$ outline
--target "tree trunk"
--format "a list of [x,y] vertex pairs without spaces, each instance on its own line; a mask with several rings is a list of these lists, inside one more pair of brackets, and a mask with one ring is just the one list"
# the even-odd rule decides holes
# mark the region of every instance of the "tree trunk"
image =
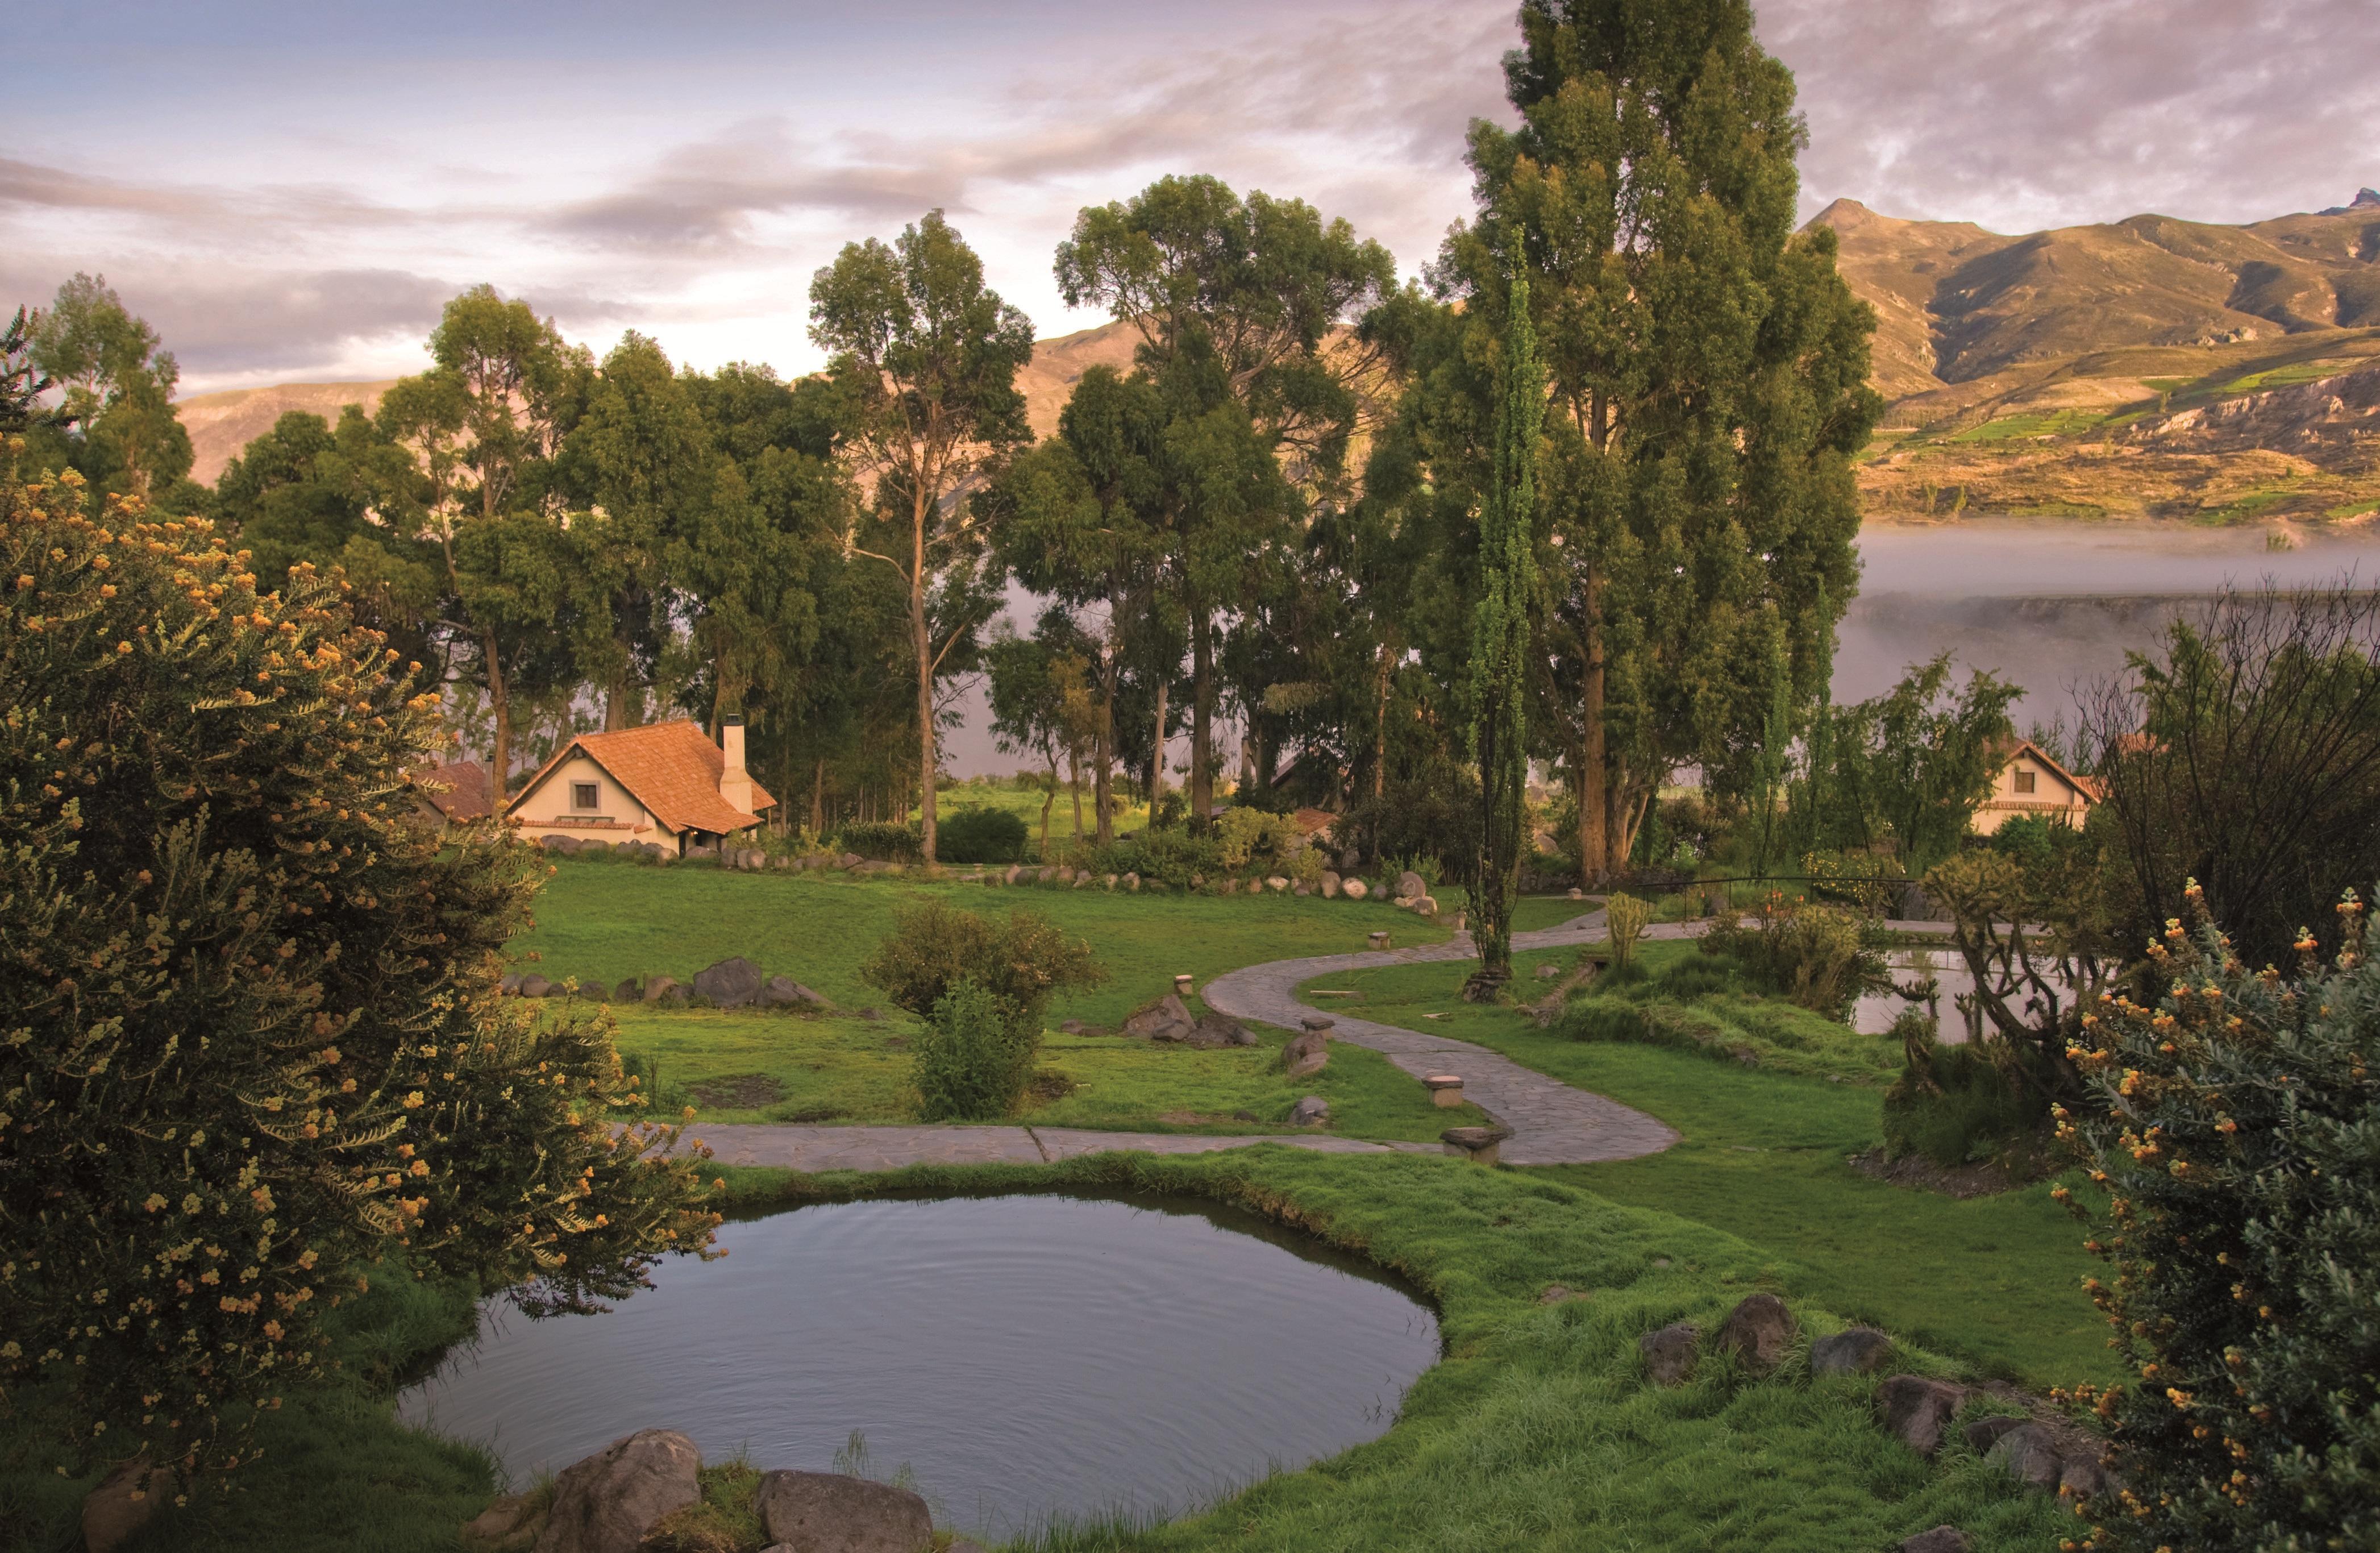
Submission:
[[1068,785],[1072,801],[1073,822],[1073,837],[1078,841],[1084,833],[1079,748],[1070,744],[1067,752]]
[[1050,764],[1048,783],[1044,803],[1041,807],[1039,856],[1046,863],[1050,855],[1050,822],[1058,789],[1059,775],[1059,757],[1053,750],[1050,754]]
[[1112,702],[1103,702],[1099,719],[1093,737],[1094,788],[1093,791],[1097,843],[1103,848],[1112,842]]
[[937,862],[935,776],[938,765],[933,701],[933,660],[926,608],[925,538],[929,508],[922,495],[915,499],[913,559],[910,573],[910,622],[917,666],[921,817],[921,861],[929,865]]
[[813,838],[822,838],[825,826],[825,814],[823,788],[826,762],[822,757],[815,761],[813,790],[810,812],[810,829]]
[[1204,836],[1210,830],[1214,790],[1212,745],[1213,679],[1208,624],[1203,605],[1193,605],[1192,616],[1194,701],[1190,828],[1193,834]]
[[512,754],[512,728],[508,692],[500,660],[497,642],[493,630],[482,629],[481,648],[492,715],[492,782],[499,812],[508,798]]
[[1160,673],[1156,688],[1156,703],[1151,767],[1148,791],[1148,800],[1150,820],[1154,821],[1159,801],[1162,792],[1168,706],[1168,679]]
[[1582,887],[1592,888],[1607,884],[1616,861],[1610,850],[1612,830],[1609,813],[1612,794],[1605,728],[1606,662],[1599,624],[1597,579],[1591,569],[1586,580],[1585,665],[1583,678],[1578,815]]

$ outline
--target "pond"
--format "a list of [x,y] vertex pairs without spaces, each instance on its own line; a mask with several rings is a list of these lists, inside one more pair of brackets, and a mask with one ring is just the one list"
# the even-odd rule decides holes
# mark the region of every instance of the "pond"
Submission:
[[641,1426],[683,1429],[714,1462],[744,1450],[756,1467],[831,1470],[856,1431],[874,1476],[907,1466],[941,1522],[998,1537],[1119,1510],[1145,1518],[1184,1511],[1268,1474],[1325,1458],[1386,1432],[1408,1385],[1439,1357],[1437,1320],[1413,1295],[1372,1268],[1245,1214],[1172,1200],[1032,1195],[825,1204],[722,1226],[722,1260],[670,1259],[654,1270],[655,1286],[602,1315],[531,1321],[492,1302],[478,1338],[398,1401],[401,1418],[492,1449],[517,1487]]
[[[1961,999],[1971,999],[1976,984],[1963,956],[1953,948],[1901,948],[1886,951],[1884,957],[1890,975],[1897,987],[1912,987],[1932,976],[1937,988],[1931,1009],[1937,1020],[1937,1039],[1943,1045],[1961,1045],[1978,1036],[1985,1018],[1971,1003],[1962,1008]],[[1852,1027],[1864,1033],[1879,1034],[1888,1031],[1900,1014],[1912,1007],[1926,1008],[1925,1004],[1913,1004],[1896,990],[1866,993],[1856,999],[1852,1015]],[[2065,976],[2052,972],[2047,977],[2063,999],[2071,996],[2071,984]],[[2030,1000],[2019,996],[2011,1002],[2021,1012]]]

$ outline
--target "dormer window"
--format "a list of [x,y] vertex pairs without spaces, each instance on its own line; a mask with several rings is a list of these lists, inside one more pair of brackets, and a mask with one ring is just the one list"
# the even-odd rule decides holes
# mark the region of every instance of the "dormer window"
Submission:
[[2036,773],[2030,769],[2019,768],[2013,774],[2013,790],[2019,794],[2034,794],[2036,789]]
[[574,810],[581,812],[593,812],[599,807],[599,784],[594,782],[572,782],[572,802]]

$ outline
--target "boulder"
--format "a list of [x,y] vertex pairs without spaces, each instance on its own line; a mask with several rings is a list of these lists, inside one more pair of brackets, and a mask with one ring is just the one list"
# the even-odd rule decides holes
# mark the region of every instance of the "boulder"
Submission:
[[1123,1022],[1123,1033],[1130,1036],[1161,1042],[1185,1041],[1196,1032],[1196,1024],[1177,995],[1169,993],[1136,1011]]
[[1013,865],[1001,873],[999,876],[1002,882],[1006,885],[1015,885],[1024,877],[1026,870],[1020,865]]
[[2029,1421],[2021,1415],[1995,1414],[1973,1420],[1964,1426],[1961,1433],[1968,1445],[1979,1455],[1986,1455],[2003,1436],[2025,1425]]
[[555,1481],[552,1507],[536,1545],[537,1553],[634,1553],[652,1526],[669,1513],[699,1501],[699,1451],[689,1437],[673,1430],[650,1429],[627,1436],[563,1471]]
[[175,1493],[174,1480],[166,1471],[150,1467],[144,1458],[120,1463],[86,1495],[79,1514],[84,1547],[91,1553],[109,1553],[134,1535]]
[[515,996],[518,994],[522,977],[519,973],[507,973],[500,978],[498,989],[500,996]]
[[840,857],[838,865],[846,871],[857,868],[865,860],[856,853],[846,852]]
[[740,1008],[754,1002],[759,996],[763,984],[763,976],[759,967],[747,959],[738,956],[717,962],[696,974],[693,985],[696,996],[707,998],[720,1008]]
[[1566,899],[1572,901],[1582,901],[1585,899],[1584,889],[1573,886],[1566,893]]
[[643,989],[638,978],[629,978],[622,981],[613,991],[613,1001],[625,1004],[643,1001]]
[[2027,1486],[2046,1493],[2057,1491],[2067,1466],[2051,1432],[2037,1424],[2024,1423],[2004,1433],[1986,1453],[1987,1460]]
[[820,995],[785,975],[778,974],[768,977],[761,986],[757,998],[762,1007],[808,1007],[823,1010],[832,1006]]
[[1201,1047],[1252,1046],[1257,1044],[1257,1037],[1244,1026],[1230,1018],[1209,1012],[1200,1017],[1196,1023],[1196,1032],[1189,1043]]
[[1071,866],[1061,865],[1057,871],[1057,878],[1059,883],[1072,885],[1077,881],[1077,871]]
[[1348,899],[1360,901],[1366,899],[1368,893],[1368,887],[1362,878],[1350,878],[1343,881],[1341,887],[1342,894]]
[[540,838],[540,845],[546,850],[565,855],[572,854],[578,850],[579,843],[577,838],[565,835],[548,835]]
[[1121,876],[1121,883],[1127,891],[1136,892],[1140,889],[1142,881],[1136,872],[1127,872]]
[[613,998],[610,983],[591,978],[577,978],[570,984],[575,996],[596,1001],[610,1002]]
[[1304,1079],[1318,1073],[1328,1064],[1328,1033],[1310,1030],[1294,1037],[1283,1046],[1281,1061],[1286,1074],[1293,1079]]
[[1973,1544],[1967,1534],[1950,1525],[1944,1524],[1904,1539],[1899,1546],[1899,1553],[1970,1553]]
[[1699,1331],[1693,1323],[1678,1322],[1641,1336],[1639,1347],[1649,1380],[1663,1386],[1678,1386],[1691,1378],[1695,1366]]
[[924,1498],[907,1489],[847,1474],[783,1471],[763,1473],[753,1504],[766,1537],[797,1553],[926,1553],[934,1538],[931,1516]]
[[1303,899],[1308,897],[1310,893],[1308,886],[1302,880],[1296,880],[1292,883],[1290,893],[1296,898]]
[[801,867],[801,861],[790,856],[779,856],[773,862],[772,866],[779,871],[792,871]]
[[1325,871],[1321,877],[1320,887],[1322,895],[1327,899],[1335,899],[1339,895],[1342,885],[1342,876],[1334,871]]
[[643,1001],[651,1004],[671,1000],[682,1003],[685,999],[685,988],[674,979],[664,974],[648,978],[644,984],[642,995]]
[[1059,1029],[1061,1033],[1071,1035],[1082,1035],[1087,1028],[1085,1022],[1078,1019],[1069,1019],[1061,1022]]
[[549,996],[555,990],[554,984],[541,974],[530,973],[522,977],[517,989],[520,996],[531,998],[541,998]]
[[1293,1125],[1304,1127],[1317,1127],[1326,1125],[1329,1119],[1329,1105],[1321,1096],[1308,1095],[1302,1098],[1293,1107],[1289,1119]]
[[1111,891],[1118,886],[1120,875],[1113,874],[1108,874],[1102,877],[1103,887]]
[[1361,856],[1359,850],[1351,847],[1342,853],[1339,860],[1342,875],[1354,874],[1361,865]]
[[1885,1334],[1873,1328],[1857,1327],[1815,1340],[1810,1350],[1810,1364],[1813,1375],[1873,1373],[1881,1367],[1890,1354],[1893,1341]]
[[1918,1376],[1903,1374],[1888,1378],[1878,1389],[1877,1405],[1886,1430],[1920,1455],[1931,1458],[1938,1451],[1945,1427],[1968,1397],[1967,1388]]
[[1412,909],[1418,914],[1429,917],[1436,917],[1439,909],[1439,904],[1434,898],[1425,895],[1415,900]]
[[2114,1486],[2108,1474],[2095,1457],[2069,1455],[2064,1460],[2057,1489],[2061,1498],[2086,1499],[2095,1498]]
[[1267,887],[1276,893],[1280,893],[1287,889],[1290,882],[1285,876],[1272,875],[1267,877],[1264,882]]
[[1537,980],[1551,980],[1560,975],[1560,968],[1558,964],[1549,961],[1538,964],[1534,973]]
[[1782,1360],[1798,1331],[1798,1324],[1781,1300],[1768,1293],[1755,1293],[1740,1302],[1720,1327],[1716,1342],[1720,1349],[1736,1352],[1748,1367],[1762,1374],[1774,1369]]
[[1400,899],[1417,899],[1428,894],[1428,886],[1416,872],[1409,870],[1400,874],[1395,883],[1392,894]]
[[611,843],[597,837],[580,839],[577,850],[581,855],[607,853],[611,849]]

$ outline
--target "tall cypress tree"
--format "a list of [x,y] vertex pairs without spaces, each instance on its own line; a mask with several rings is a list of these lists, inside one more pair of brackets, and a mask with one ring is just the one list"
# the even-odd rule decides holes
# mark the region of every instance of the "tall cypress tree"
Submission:
[[1536,467],[1547,387],[1529,313],[1526,271],[1515,251],[1492,446],[1493,467],[1481,513],[1480,593],[1475,608],[1469,692],[1473,752],[1480,771],[1484,822],[1478,863],[1472,887],[1475,939],[1483,961],[1465,987],[1466,997],[1477,1000],[1492,996],[1511,976],[1511,924],[1525,822],[1527,764],[1526,697],[1529,688],[1532,601],[1537,586],[1534,547],[1537,500]]

